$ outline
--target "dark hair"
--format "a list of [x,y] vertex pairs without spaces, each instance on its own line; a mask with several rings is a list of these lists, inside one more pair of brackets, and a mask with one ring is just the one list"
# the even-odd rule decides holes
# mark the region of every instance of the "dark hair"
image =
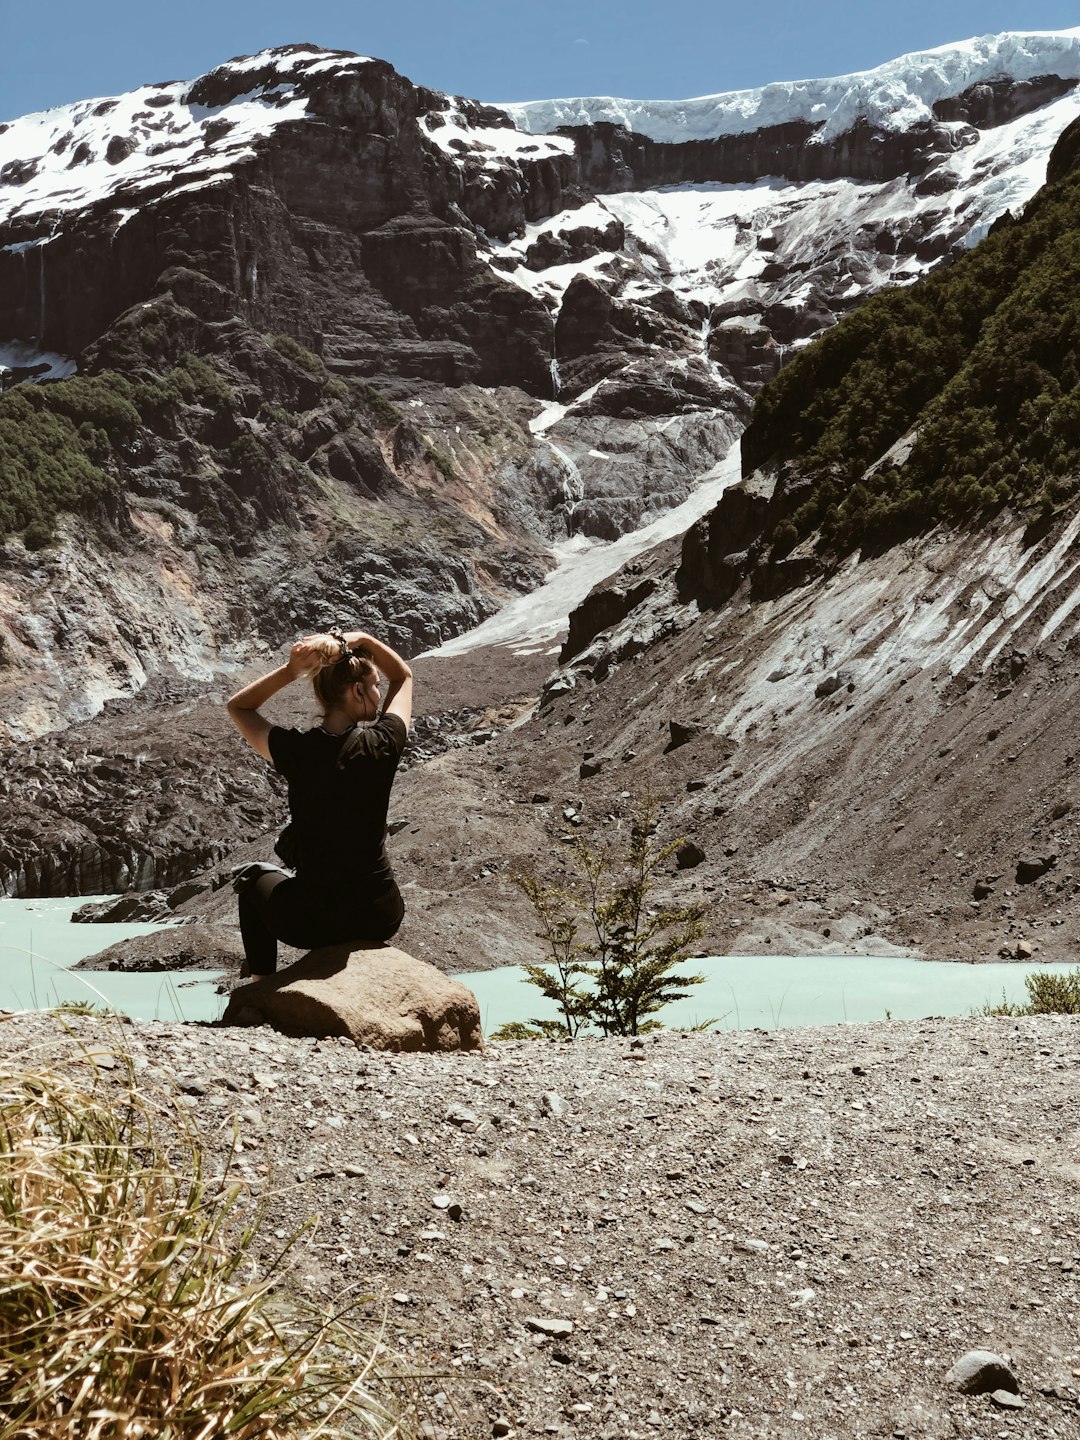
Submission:
[[373,662],[365,651],[353,650],[346,655],[324,666],[312,675],[311,680],[315,695],[321,706],[324,715],[340,701],[348,689],[357,682],[377,677],[378,672]]

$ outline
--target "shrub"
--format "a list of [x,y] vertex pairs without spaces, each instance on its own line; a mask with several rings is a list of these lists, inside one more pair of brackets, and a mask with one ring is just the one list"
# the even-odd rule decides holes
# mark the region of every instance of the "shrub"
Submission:
[[325,383],[329,380],[329,375],[323,360],[290,336],[284,335],[271,336],[271,343],[278,352],[315,378]]
[[87,512],[99,506],[115,489],[115,481],[87,454],[87,446],[99,454],[98,431],[83,436],[69,417],[26,403],[22,395],[14,391],[0,400],[0,535],[25,532],[34,546],[49,542],[57,516],[64,512]]
[[264,401],[259,410],[259,418],[267,424],[274,424],[284,428],[292,428],[296,423],[295,417],[291,412],[280,405]]
[[389,401],[375,388],[366,382],[354,381],[350,387],[359,404],[371,417],[376,423],[386,428],[392,428],[403,422],[404,418],[400,410]]
[[178,398],[185,403],[197,403],[213,410],[231,411],[237,407],[237,396],[225,378],[207,358],[186,352],[166,378],[166,382]]
[[1029,1002],[1025,1012],[1031,1014],[1080,1014],[1080,966],[1074,971],[1059,975],[1037,970],[1026,977],[1025,984],[1029,997]]
[[[115,471],[145,422],[160,424],[184,405],[197,404],[216,410],[234,410],[238,400],[222,374],[203,357],[185,353],[176,366],[157,379],[135,384],[113,371],[40,385],[21,385],[0,396],[0,536],[21,532],[31,549],[51,543],[57,518],[64,513],[90,514],[116,495],[120,487]],[[240,456],[254,467],[265,463],[265,454]]]
[[275,1277],[244,1283],[255,1230],[232,1234],[235,1193],[216,1201],[203,1178],[201,1153],[192,1136],[170,1136],[187,1168],[174,1168],[145,1098],[130,1085],[113,1106],[53,1073],[26,1073],[0,1076],[0,1440],[115,1440],[122,1436],[161,1435],[176,1439],[272,1440],[309,1431],[330,1437],[415,1435],[395,1398],[396,1383],[376,1345],[346,1318],[317,1316],[271,1295]]
[[431,444],[427,444],[424,451],[425,457],[443,476],[447,480],[452,482],[457,479],[457,472],[452,460],[444,453]]
[[115,372],[107,371],[95,376],[74,376],[60,383],[27,387],[25,398],[34,407],[69,419],[76,428],[86,423],[101,431],[115,444],[131,439],[138,429],[141,418],[131,399],[133,388],[127,380]]
[[1080,966],[1073,971],[1060,975],[1044,971],[1033,971],[1025,977],[1025,987],[1028,993],[1028,1001],[1025,1005],[1008,1001],[1003,994],[1000,1004],[983,1006],[978,1014],[994,1016],[1016,1016],[1046,1014],[1080,1014]]
[[788,554],[799,541],[799,531],[797,526],[790,518],[784,518],[776,525],[772,539],[772,548],[774,557],[782,558]]
[[135,388],[133,399],[142,416],[152,422],[168,419],[173,415],[180,402],[180,397],[175,388],[157,380],[140,383]]
[[622,848],[575,843],[572,853],[577,881],[570,890],[546,885],[525,873],[514,878],[542,924],[537,936],[547,947],[550,965],[524,965],[527,979],[559,1007],[559,1021],[531,1021],[537,1033],[573,1037],[591,1026],[606,1036],[633,1036],[663,1027],[654,1017],[667,1004],[686,997],[687,987],[703,983],[705,976],[672,973],[689,956],[692,946],[704,933],[704,906],[651,909],[648,903],[661,869],[684,841],[680,838],[664,843],[655,840],[657,809],[655,798],[647,795],[634,805],[629,820],[629,838]]
[[269,468],[272,462],[272,458],[266,446],[249,432],[245,432],[229,445],[226,453],[229,463],[246,478],[257,478]]
[[22,539],[27,550],[36,551],[47,548],[54,542],[55,534],[51,527],[43,520],[34,520],[26,527]]

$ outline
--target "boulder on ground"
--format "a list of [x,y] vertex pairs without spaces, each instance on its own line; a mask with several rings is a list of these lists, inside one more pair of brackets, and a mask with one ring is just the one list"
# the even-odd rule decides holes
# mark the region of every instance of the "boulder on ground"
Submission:
[[702,733],[703,728],[700,724],[693,722],[683,722],[669,718],[668,725],[670,738],[668,744],[665,748],[665,754],[691,741]]
[[698,845],[691,841],[687,841],[679,847],[676,853],[676,862],[679,869],[691,868],[703,862],[706,858],[705,851]]
[[1055,852],[1029,852],[1022,853],[1017,862],[1016,873],[1016,883],[1021,884],[1029,884],[1040,878],[1056,865],[1057,856]]
[[821,680],[815,687],[815,697],[820,698],[827,698],[842,689],[853,691],[855,687],[853,672],[847,669],[838,671]]
[[946,1382],[963,1394],[982,1394],[1000,1390],[1016,1395],[1020,1388],[1017,1378],[1006,1360],[993,1352],[982,1350],[972,1350],[960,1357],[946,1374]]
[[379,1050],[418,1051],[474,1050],[483,1046],[478,1004],[472,992],[431,965],[391,946],[356,948],[346,944],[314,950],[278,974],[253,980],[234,989],[221,1022],[225,1026],[267,1025],[290,1036],[345,1037]]
[[72,921],[78,923],[142,923],[174,918],[171,914],[167,893],[163,890],[130,891],[115,897],[89,902],[72,913]]

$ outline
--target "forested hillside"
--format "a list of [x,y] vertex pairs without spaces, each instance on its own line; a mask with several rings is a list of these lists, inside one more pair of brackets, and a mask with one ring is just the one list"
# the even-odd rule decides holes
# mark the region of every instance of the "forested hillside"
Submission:
[[814,482],[809,496],[775,534],[780,549],[819,531],[822,548],[841,552],[898,538],[944,520],[954,522],[987,515],[1010,503],[1027,514],[1046,518],[1074,497],[1080,482],[1080,172],[1077,126],[1067,129],[1050,158],[1047,186],[1035,196],[1019,219],[1004,218],[977,248],[917,284],[873,297],[784,369],[758,397],[742,445],[746,472],[772,460],[787,462]]

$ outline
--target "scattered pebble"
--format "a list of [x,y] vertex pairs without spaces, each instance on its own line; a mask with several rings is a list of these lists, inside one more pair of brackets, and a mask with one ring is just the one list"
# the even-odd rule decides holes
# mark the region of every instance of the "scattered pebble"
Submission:
[[[1024,1375],[1068,1375],[1080,1356],[1054,1350],[1071,1331],[1080,1255],[1065,1217],[1075,1214],[1074,1184],[1060,1163],[1062,1128],[1075,1103],[1075,1027],[1069,1017],[1009,1017],[680,1036],[562,1045],[506,1043],[474,1056],[388,1055],[270,1035],[143,1025],[125,1027],[124,1044],[141,1061],[140,1084],[174,1087],[177,1073],[204,1082],[210,1096],[182,1095],[208,1146],[206,1174],[240,1186],[237,1219],[262,1203],[272,1216],[263,1253],[268,1262],[312,1216],[322,1217],[297,1252],[296,1284],[321,1309],[358,1292],[439,1357],[440,1372],[479,1378],[475,1391],[450,1384],[432,1423],[470,1406],[469,1435],[556,1434],[586,1440],[796,1433],[808,1440],[853,1435],[870,1415],[883,1435],[979,1434],[989,1440],[1008,1425],[1034,1436],[1068,1433],[1073,1408],[1026,1381],[1023,1400],[1008,1356],[986,1352],[1007,1369],[978,1393],[942,1379],[977,1336],[992,1345],[1024,1324]],[[5,1059],[24,1047],[34,1066],[59,1063],[75,1044],[44,1016],[4,1020]],[[82,1073],[120,1095],[133,1066],[103,1019],[73,1021],[81,1045],[121,1057],[113,1070]],[[243,1106],[235,1155],[231,1105]],[[794,1357],[813,1354],[812,1380]]]
[[533,1332],[553,1338],[562,1339],[567,1338],[574,1332],[574,1323],[570,1320],[551,1317],[533,1317],[526,1317],[524,1323]]

